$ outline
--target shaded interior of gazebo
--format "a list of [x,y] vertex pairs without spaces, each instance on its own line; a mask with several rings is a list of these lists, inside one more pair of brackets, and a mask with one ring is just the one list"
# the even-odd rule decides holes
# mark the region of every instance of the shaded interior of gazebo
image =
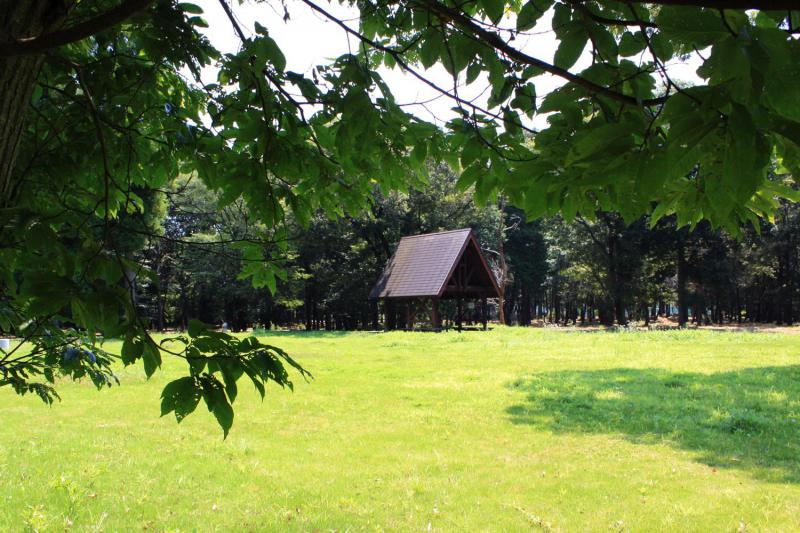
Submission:
[[487,298],[499,297],[499,290],[493,274],[481,252],[473,233],[469,228],[451,231],[403,237],[370,294],[383,302],[385,329],[414,329],[415,323],[427,320],[433,330],[441,330],[443,326],[442,306],[451,311],[452,318],[449,322],[460,331],[466,323],[480,323],[486,330],[488,317]]

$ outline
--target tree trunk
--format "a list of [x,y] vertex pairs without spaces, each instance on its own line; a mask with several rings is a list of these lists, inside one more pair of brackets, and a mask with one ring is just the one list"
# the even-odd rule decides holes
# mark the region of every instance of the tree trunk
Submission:
[[499,294],[498,301],[498,320],[501,325],[507,325],[505,310],[505,293],[508,280],[508,265],[505,256],[504,248],[505,232],[505,200],[501,197],[498,204],[499,216],[499,222],[497,236],[497,245],[498,265],[500,272],[500,279],[496,280],[498,283]]
[[619,326],[627,325],[627,320],[623,298],[619,269],[618,244],[615,229],[611,222],[607,222],[609,229],[609,235],[607,239],[608,277],[611,313],[609,325],[613,325],[614,319]]
[[505,308],[505,288],[504,284],[499,285],[498,310],[498,320],[501,325],[506,325]]
[[687,269],[683,237],[679,233],[677,243],[677,288],[678,310],[678,319],[679,327],[685,327],[688,321],[687,292]]
[[[0,207],[8,207],[15,204],[16,188],[13,179],[13,172],[23,130],[25,116],[28,110],[31,97],[44,57],[39,54],[4,57],[0,58]],[[8,42],[38,36],[50,30],[64,19],[67,9],[64,1],[50,0],[0,0],[0,42]]]
[[531,326],[531,300],[530,291],[526,283],[521,289],[521,296],[518,313],[518,324],[524,326]]

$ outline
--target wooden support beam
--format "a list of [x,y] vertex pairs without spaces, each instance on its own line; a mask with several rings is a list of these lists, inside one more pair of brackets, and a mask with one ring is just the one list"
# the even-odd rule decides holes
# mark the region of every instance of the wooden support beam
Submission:
[[483,330],[487,330],[487,322],[488,324],[487,316],[488,312],[487,307],[487,299],[484,295],[481,300],[481,318]]
[[462,299],[460,295],[457,298],[457,306],[456,321],[457,329],[460,333],[462,330]]
[[430,316],[432,328],[436,331],[441,331],[441,319],[439,311],[439,298],[432,298],[431,305],[431,314]]

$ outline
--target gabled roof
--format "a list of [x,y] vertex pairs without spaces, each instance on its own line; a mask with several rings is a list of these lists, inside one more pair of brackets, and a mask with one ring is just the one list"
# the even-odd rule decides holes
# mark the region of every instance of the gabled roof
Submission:
[[496,281],[480,251],[470,228],[403,237],[370,294],[370,298],[442,297],[448,287],[448,282],[465,252],[470,246],[474,247],[471,257],[477,253],[482,274],[482,279],[488,281],[486,289],[496,295],[498,291]]

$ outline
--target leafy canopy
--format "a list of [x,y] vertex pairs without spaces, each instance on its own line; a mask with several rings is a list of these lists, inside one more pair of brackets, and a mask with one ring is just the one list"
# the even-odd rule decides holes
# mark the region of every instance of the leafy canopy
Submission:
[[[222,3],[230,17],[214,24],[231,24],[241,37],[240,50],[222,56],[197,30],[207,24],[198,5],[171,0],[78,2],[65,14],[64,29],[25,43],[16,39],[26,28],[3,29],[0,61],[26,54],[42,54],[30,86],[31,102],[19,137],[10,175],[3,175],[0,245],[0,328],[28,340],[28,347],[0,356],[4,384],[52,400],[54,375],[91,376],[100,387],[113,381],[111,354],[100,351],[98,334],[126,339],[121,360],[128,365],[142,360],[148,376],[158,368],[161,355],[136,311],[135,280],[150,275],[147,264],[136,260],[136,242],[161,238],[158,195],[180,175],[194,175],[219,194],[223,205],[242,200],[260,223],[258,236],[239,242],[245,260],[243,273],[256,285],[273,288],[285,242],[284,220],[288,213],[305,225],[318,212],[334,217],[364,210],[375,187],[387,190],[425,187],[426,162],[444,160],[460,172],[460,187],[472,186],[483,203],[502,193],[531,218],[561,212],[565,218],[615,210],[629,221],[649,212],[652,220],[674,213],[682,226],[704,220],[736,232],[741,224],[772,216],[779,198],[797,198],[788,174],[796,175],[800,158],[800,12],[732,9],[712,0],[685,6],[657,3],[492,0],[458,3],[447,0],[359,0],[357,24],[338,19],[313,0],[284,5],[289,18],[293,9],[311,8],[359,40],[362,46],[304,74],[287,70],[286,54],[260,23],[254,36],[244,36],[227,1]],[[230,427],[237,380],[247,374],[261,393],[265,382],[290,383],[281,362],[294,363],[280,350],[208,331],[194,323],[175,355],[187,359],[187,375],[165,388],[163,410],[184,417],[202,396],[225,430]],[[423,121],[398,103],[378,71],[386,67],[399,69],[452,100],[456,115],[442,127]],[[559,43],[552,60],[518,46],[531,31],[553,30]],[[689,55],[699,58],[698,83],[681,83],[670,78],[669,65]],[[454,87],[463,84],[486,84],[486,103],[463,100]],[[443,88],[426,77],[426,69],[440,63],[455,82]],[[550,93],[540,95],[536,85],[545,73],[565,83]],[[216,83],[201,84],[199,70],[212,65],[219,69]],[[539,131],[530,126],[536,116],[546,117],[547,126]],[[27,0],[17,5],[34,5],[45,0]]]

